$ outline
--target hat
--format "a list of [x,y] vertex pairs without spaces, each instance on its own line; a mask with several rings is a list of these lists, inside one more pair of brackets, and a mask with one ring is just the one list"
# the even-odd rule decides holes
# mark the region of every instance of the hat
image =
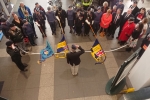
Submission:
[[101,10],[101,9],[100,5],[97,9],[97,10]]
[[60,11],[63,9],[59,6],[58,9]]
[[130,21],[134,21],[134,17],[131,17],[127,20]]
[[69,7],[68,5],[68,8],[72,8],[71,4]]
[[10,28],[16,26],[14,24],[10,24],[9,26]]
[[139,2],[135,1],[132,3],[136,4]]
[[76,46],[74,45],[73,45],[70,47],[74,50],[76,50]]
[[14,43],[11,41],[7,41],[6,44],[6,46],[10,46]]
[[47,10],[51,10],[51,8],[49,7],[47,7]]
[[25,19],[23,19],[22,22],[25,23],[28,21]]
[[1,20],[0,18],[1,22],[6,22],[6,19],[5,18],[1,18]]
[[34,4],[37,5],[39,3],[37,2]]
[[123,0],[119,0],[119,2],[123,2]]

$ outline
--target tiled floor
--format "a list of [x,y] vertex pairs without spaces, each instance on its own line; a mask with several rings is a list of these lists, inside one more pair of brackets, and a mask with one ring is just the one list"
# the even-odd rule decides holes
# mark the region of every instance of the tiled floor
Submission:
[[[123,61],[132,54],[125,52],[124,48],[118,51],[106,53],[107,58],[104,64],[95,65],[95,62],[90,53],[86,53],[81,56],[81,62],[78,76],[72,76],[70,70],[70,66],[66,63],[66,59],[55,59],[53,56],[41,64],[37,64],[37,62],[40,58],[40,55],[27,55],[22,57],[22,61],[28,64],[29,71],[25,73],[21,73],[16,66],[11,60],[9,56],[5,50],[5,43],[8,39],[3,38],[2,42],[0,42],[0,81],[4,81],[3,87],[0,96],[7,98],[10,100],[117,100],[117,96],[110,96],[105,93],[105,86],[108,80],[114,76],[115,76],[119,66],[121,65]],[[60,41],[61,37],[60,30],[61,29],[57,28],[57,35],[52,37],[51,32],[48,24],[46,25],[47,29],[46,30],[48,37],[45,39],[42,38],[38,28],[36,26],[36,31],[39,38],[35,40],[38,45],[32,48],[32,52],[40,53],[38,52],[45,47],[46,40],[50,41],[50,44],[54,51],[56,51],[56,44]],[[93,44],[93,42],[95,39],[91,33],[89,37],[80,37],[69,33],[69,29],[68,25],[65,29],[66,33],[65,35],[68,45],[74,44],[78,44],[82,46],[85,50],[89,50]],[[108,37],[102,37],[104,38],[98,36],[98,40],[99,40],[102,46],[105,51],[119,47],[116,39],[112,39]],[[48,5],[46,0],[18,0],[14,8],[14,12],[16,12],[20,2],[22,1],[33,11],[34,6],[35,2],[38,2],[46,9]],[[72,0],[63,0],[63,8],[66,10],[69,5],[71,4]],[[125,0],[125,11],[131,3],[130,0]],[[143,6],[148,7],[148,3],[141,4],[140,2],[139,7]],[[14,3],[17,0],[13,0]],[[149,1],[144,1],[147,2]]]
[[[73,76],[72,75],[70,70],[70,66],[66,63],[66,59],[60,60],[61,59],[57,59],[55,60],[54,77],[54,100],[70,99],[75,98],[80,98],[93,96],[97,96],[106,94],[105,91],[105,87],[106,83],[108,80],[109,79],[107,74],[105,66],[103,64],[99,65],[94,65],[95,61],[94,61],[89,53],[85,53],[85,54],[81,56],[82,61],[80,65],[79,73],[77,77]],[[90,63],[86,63],[86,62],[90,60]]]

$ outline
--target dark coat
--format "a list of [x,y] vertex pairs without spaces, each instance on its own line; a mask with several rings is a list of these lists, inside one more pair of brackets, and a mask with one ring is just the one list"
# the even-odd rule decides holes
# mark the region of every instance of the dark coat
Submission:
[[55,15],[59,17],[62,27],[65,27],[66,25],[66,21],[67,15],[66,11],[62,9],[62,11],[61,12],[57,10],[55,14]]
[[80,55],[81,55],[85,52],[84,49],[82,49],[79,45],[79,48],[77,49],[81,50],[77,52],[73,52],[67,53],[66,57],[67,59],[67,63],[73,66],[74,65],[79,65],[81,61],[80,59]]
[[104,13],[106,13],[109,8],[110,7],[106,7],[105,10],[103,6],[102,5],[101,11]]
[[23,31],[26,36],[29,36],[30,34],[34,34],[34,31],[30,23],[25,24],[27,23],[25,23],[23,26]]
[[11,41],[12,39],[13,43],[18,43],[23,41],[23,37],[24,38],[22,33],[20,29],[18,28],[17,27],[15,31],[14,31],[10,29],[9,31],[9,35],[11,37],[9,37]]
[[2,24],[1,26],[3,34],[7,37],[5,38],[9,38],[9,32],[8,34],[9,28],[10,23],[6,23],[8,24]]
[[[136,6],[133,10],[132,13],[134,17],[138,11],[139,12],[140,9]],[[129,8],[131,8],[131,10],[133,6],[131,4]]]
[[120,21],[120,27],[124,27],[123,26],[127,20],[131,17],[135,17],[131,14],[127,17],[126,16],[127,12],[123,12],[125,13],[122,15],[121,23]]
[[148,47],[150,43],[150,42],[147,37],[145,38],[144,38],[142,42],[141,47],[143,50],[143,46],[146,45]]
[[44,9],[40,4],[38,8],[34,7],[36,8],[33,9],[44,13],[45,16],[46,13]]
[[[22,11],[20,6],[19,5],[18,12],[19,16],[21,19],[25,19],[25,17]],[[32,15],[30,8],[26,6],[24,6],[25,10],[27,10],[30,16],[31,15]]]
[[93,20],[94,22],[95,17],[96,17],[94,13],[95,12],[91,12],[89,16],[88,12],[87,11],[84,15],[84,20],[88,20],[90,23],[91,25]]
[[17,62],[20,61],[21,58],[20,51],[19,49],[13,49],[9,47],[7,47],[6,50],[6,52],[10,55],[13,62]]
[[121,23],[122,15],[119,16],[117,20],[116,18],[116,23],[114,22],[116,15],[116,13],[113,13],[112,16],[112,20],[111,24],[113,24],[117,27],[119,27],[120,23]]
[[40,24],[45,23],[46,18],[44,13],[41,11],[40,10],[40,15],[39,15],[35,13],[33,13],[33,19],[34,21],[39,23]]
[[132,38],[134,39],[138,39],[142,31],[139,31],[135,29],[134,30],[132,33]]

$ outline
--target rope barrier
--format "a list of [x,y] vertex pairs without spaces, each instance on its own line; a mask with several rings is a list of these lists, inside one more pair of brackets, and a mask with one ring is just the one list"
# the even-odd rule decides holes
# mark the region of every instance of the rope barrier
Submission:
[[[106,51],[103,51],[106,53],[113,52],[123,48],[127,46],[128,44],[125,45],[118,48]],[[28,54],[41,54],[39,53],[33,53],[35,52],[31,53],[33,52],[28,52],[20,48],[19,47],[20,50]],[[90,50],[86,50],[85,52],[92,52]],[[55,53],[53,54],[57,54],[59,53]],[[62,53],[64,53],[63,51]]]

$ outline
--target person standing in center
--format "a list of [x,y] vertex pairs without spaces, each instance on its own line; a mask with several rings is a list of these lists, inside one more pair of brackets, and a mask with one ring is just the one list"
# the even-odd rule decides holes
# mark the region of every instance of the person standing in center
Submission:
[[[67,57],[67,62],[71,67],[71,71],[72,75],[78,75],[78,71],[79,65],[81,61],[80,59],[80,55],[81,55],[85,52],[83,48],[82,50],[82,47],[78,45],[72,45],[71,49],[72,47],[72,51],[68,53],[67,52],[66,59]],[[79,49],[81,51],[76,52],[76,49]]]
[[56,26],[55,21],[56,19],[54,11],[53,10],[52,12],[50,7],[47,8],[48,11],[46,12],[46,16],[49,24],[51,28],[52,34],[52,35],[56,35]]

